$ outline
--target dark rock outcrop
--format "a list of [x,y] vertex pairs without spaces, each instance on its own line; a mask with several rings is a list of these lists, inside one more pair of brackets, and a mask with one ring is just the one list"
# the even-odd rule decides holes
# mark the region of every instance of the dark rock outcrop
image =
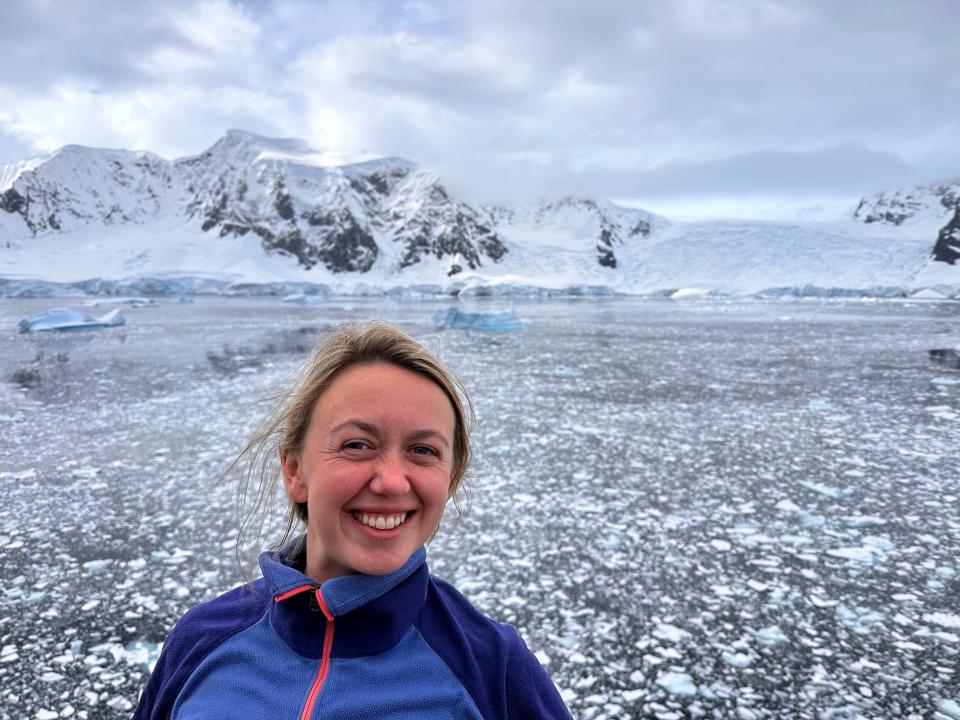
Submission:
[[960,202],[955,206],[954,217],[940,230],[939,235],[932,252],[932,260],[943,262],[954,265],[960,257]]

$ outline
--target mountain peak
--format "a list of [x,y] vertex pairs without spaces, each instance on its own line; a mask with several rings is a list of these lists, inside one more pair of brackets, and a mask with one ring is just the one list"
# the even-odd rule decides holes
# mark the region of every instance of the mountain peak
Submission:
[[240,129],[230,129],[214,146],[225,144],[236,146],[242,145],[264,151],[295,155],[302,154],[314,154],[319,152],[302,139],[294,138],[271,138]]

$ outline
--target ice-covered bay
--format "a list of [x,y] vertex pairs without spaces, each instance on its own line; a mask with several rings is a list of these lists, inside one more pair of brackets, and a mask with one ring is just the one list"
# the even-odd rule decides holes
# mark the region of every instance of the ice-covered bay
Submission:
[[[258,401],[278,386],[325,328],[345,319],[380,317],[396,322],[433,348],[461,374],[478,405],[478,458],[467,516],[446,526],[428,551],[433,571],[450,579],[491,615],[515,624],[549,670],[577,718],[858,718],[952,717],[960,698],[960,397],[960,372],[931,363],[926,350],[960,341],[960,305],[915,303],[600,300],[514,304],[524,330],[497,335],[433,329],[438,303],[337,302],[301,307],[270,300],[200,298],[194,304],[129,308],[127,327],[70,337],[18,335],[16,321],[58,304],[56,300],[0,300],[0,718],[127,717],[144,681],[151,652],[185,608],[229,588],[241,579],[230,550],[235,527],[228,494],[207,490],[265,406]],[[507,305],[478,303],[466,309],[506,310]]]

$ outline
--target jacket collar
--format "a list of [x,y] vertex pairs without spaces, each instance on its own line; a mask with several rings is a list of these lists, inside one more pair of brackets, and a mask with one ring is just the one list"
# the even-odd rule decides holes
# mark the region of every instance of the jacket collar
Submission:
[[271,624],[283,640],[295,651],[307,657],[321,657],[324,634],[335,625],[332,655],[336,657],[351,657],[378,654],[394,646],[407,630],[425,602],[428,574],[425,549],[421,547],[396,571],[382,576],[356,574],[331,579],[319,586],[326,609],[334,620],[330,623],[317,604],[314,591],[319,585],[302,572],[305,562],[304,542],[297,540],[278,552],[261,554],[260,563],[267,591],[271,597],[269,613]]

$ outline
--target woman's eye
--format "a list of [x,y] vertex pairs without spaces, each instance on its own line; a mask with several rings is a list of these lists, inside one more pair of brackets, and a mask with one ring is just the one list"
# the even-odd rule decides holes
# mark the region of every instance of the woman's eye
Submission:
[[353,440],[355,441],[350,441],[344,444],[344,449],[355,450],[361,450],[368,449],[369,445],[365,441],[359,440]]
[[433,456],[437,455],[436,451],[431,447],[419,445],[412,448],[412,452],[415,454],[428,456],[433,455]]

